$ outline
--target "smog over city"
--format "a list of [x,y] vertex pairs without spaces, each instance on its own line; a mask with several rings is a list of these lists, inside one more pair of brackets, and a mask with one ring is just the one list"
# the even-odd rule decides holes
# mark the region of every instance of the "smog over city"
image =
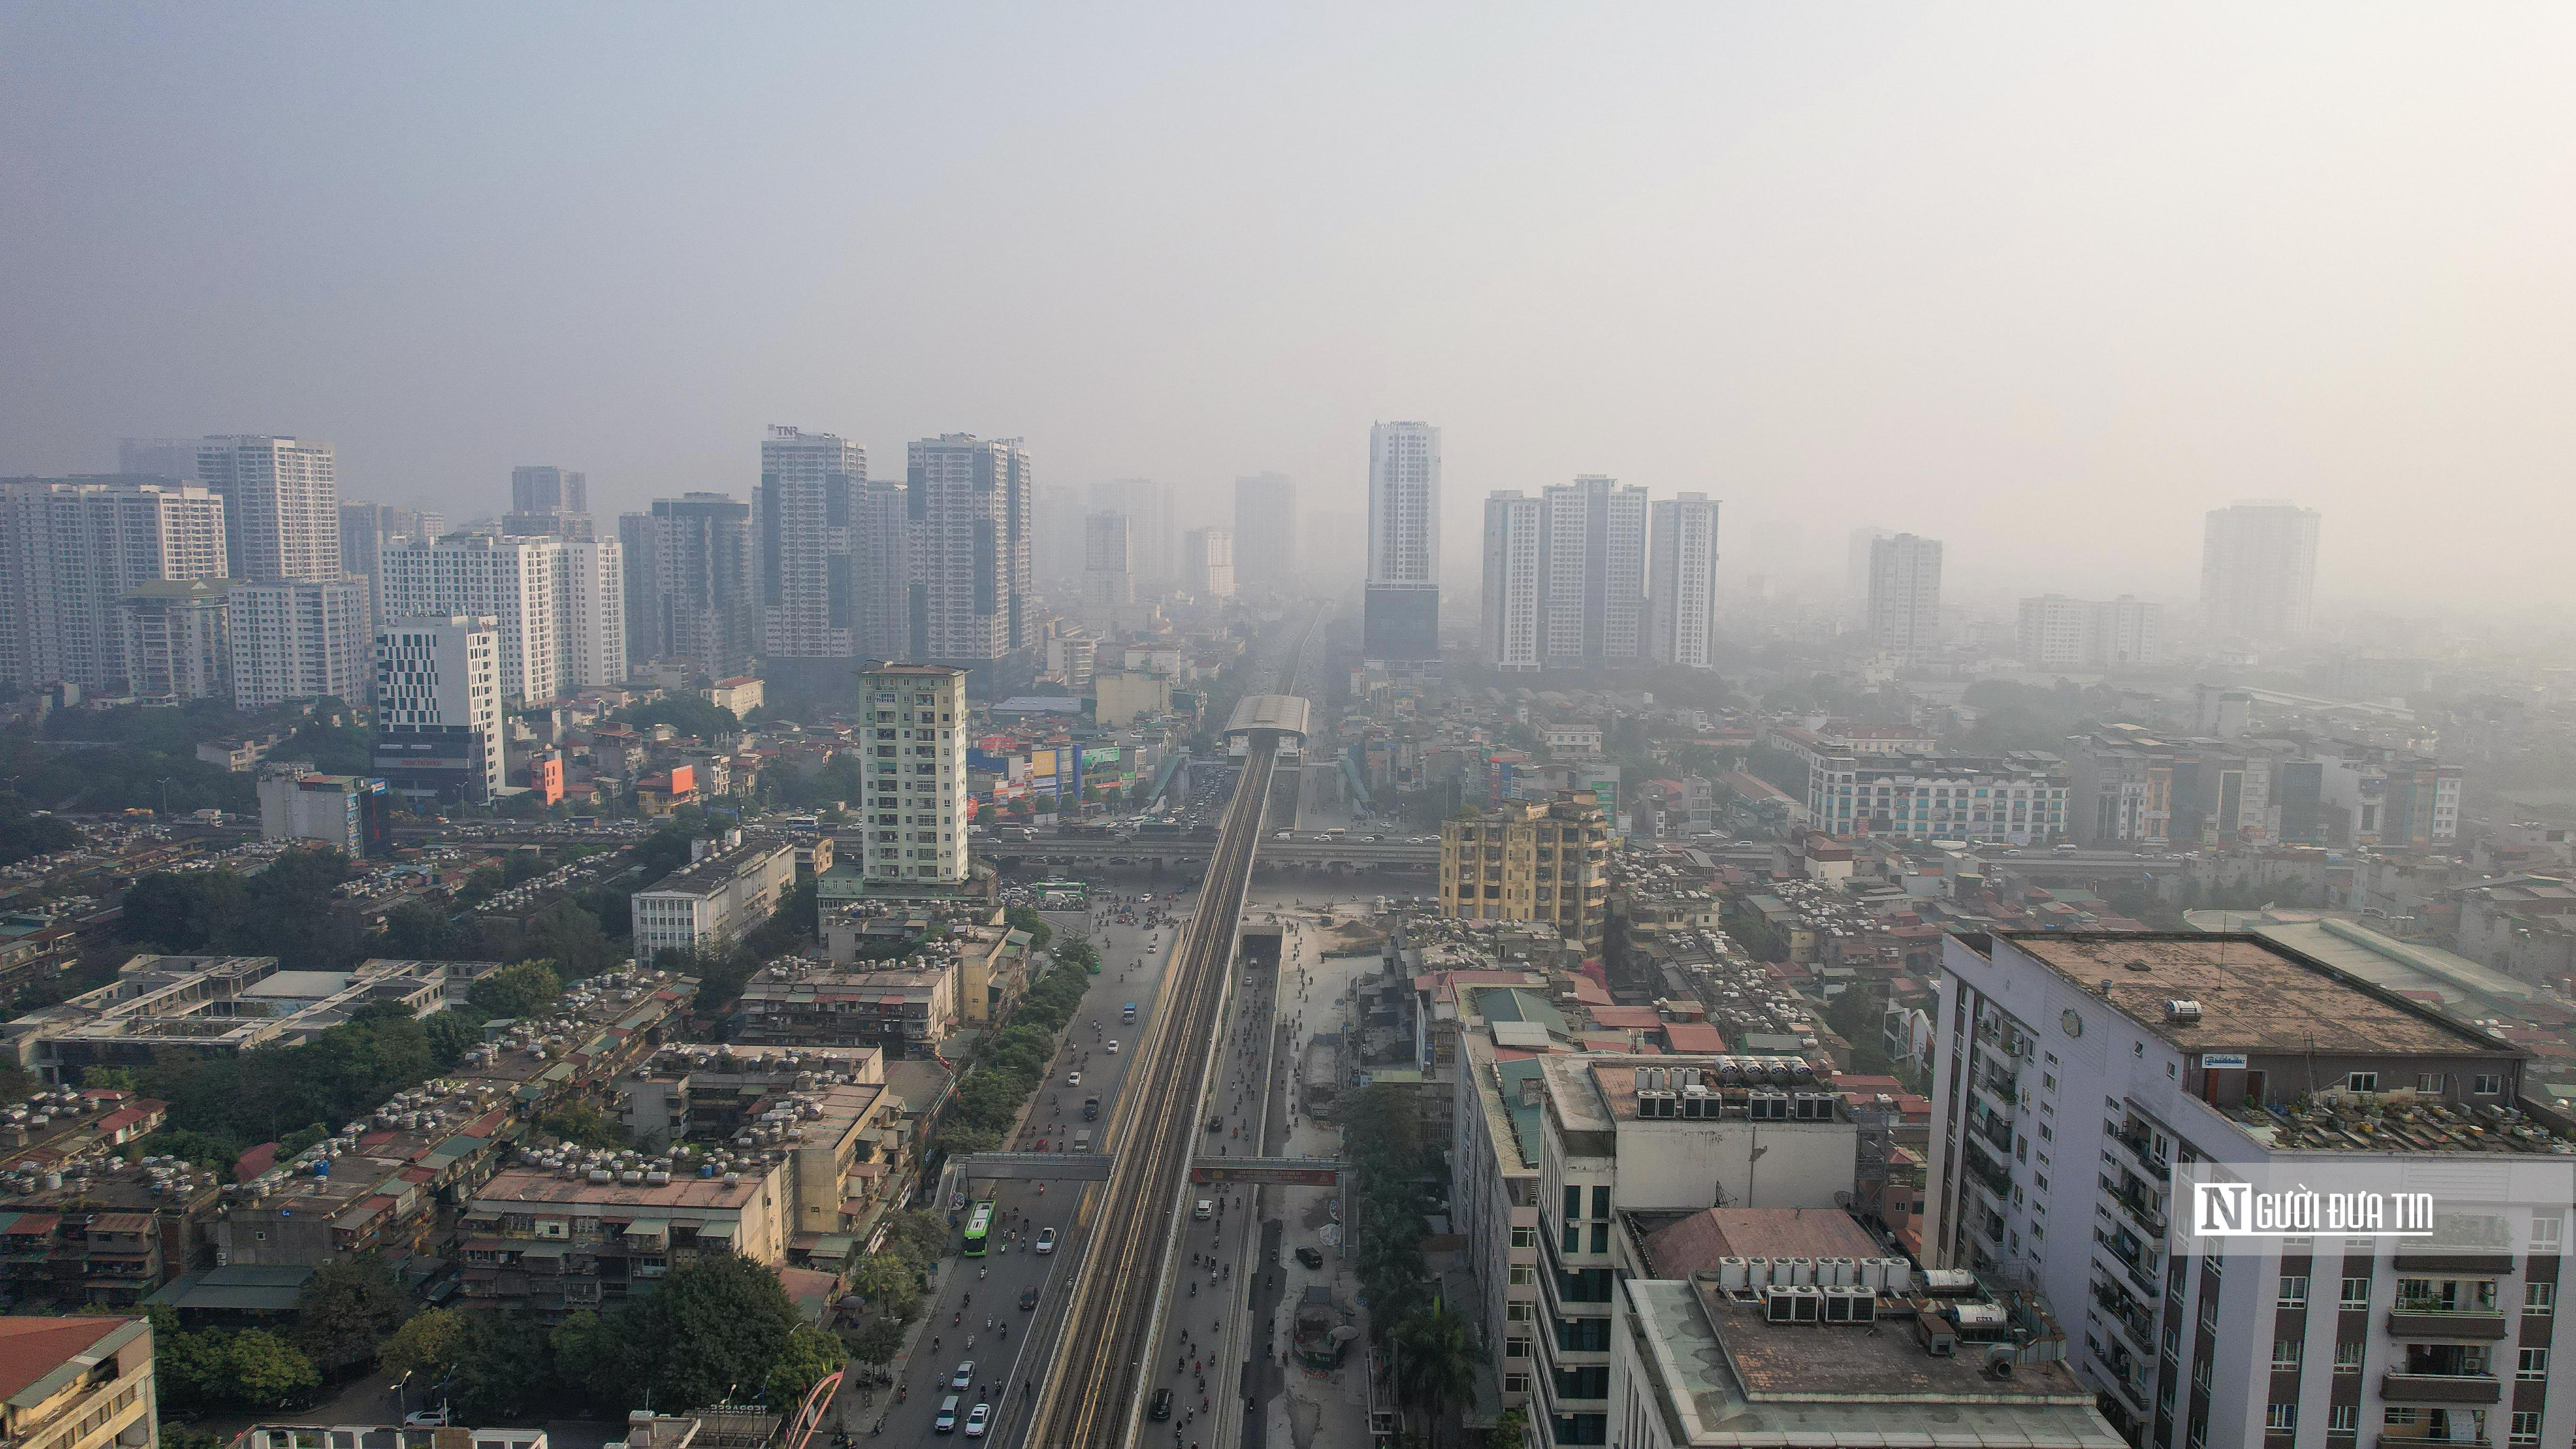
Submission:
[[873,1437],[1091,1449],[1626,1445],[2566,1446],[2576,1407],[2552,1376],[2576,1128],[2576,204],[2576,10],[2564,5],[1433,6],[0,4],[0,1321],[12,1440],[62,1449],[402,1449],[463,1428],[477,1449],[821,1449]]

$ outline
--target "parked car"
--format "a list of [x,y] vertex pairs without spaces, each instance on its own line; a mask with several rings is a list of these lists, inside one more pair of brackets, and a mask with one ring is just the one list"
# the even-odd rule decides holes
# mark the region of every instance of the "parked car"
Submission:
[[446,1427],[450,1421],[448,1407],[443,1404],[436,1408],[413,1411],[405,1416],[403,1423],[405,1428],[431,1428]]
[[1316,1248],[1309,1246],[1300,1246],[1295,1251],[1296,1260],[1303,1266],[1311,1270],[1320,1270],[1323,1266],[1323,1257]]

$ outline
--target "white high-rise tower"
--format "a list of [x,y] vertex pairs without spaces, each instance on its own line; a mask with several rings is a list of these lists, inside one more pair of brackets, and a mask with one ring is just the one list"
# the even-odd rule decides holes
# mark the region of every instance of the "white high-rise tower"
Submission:
[[1419,661],[1438,658],[1441,458],[1440,429],[1425,422],[1392,422],[1372,425],[1367,566],[1363,650],[1372,659]]
[[225,500],[228,554],[234,577],[254,583],[286,581],[338,582],[343,578],[338,488],[332,446],[280,436],[208,436],[198,450],[199,473],[208,489]]
[[1877,648],[1902,655],[1915,655],[1937,649],[1940,637],[1940,597],[1943,548],[1940,541],[1909,534],[1899,534],[1872,542],[1868,623]]
[[857,654],[863,634],[858,530],[867,479],[865,449],[836,436],[773,426],[761,445],[761,477],[753,508],[762,616],[762,653],[770,658],[847,658]]
[[1702,493],[1688,492],[1652,504],[1651,560],[1648,594],[1648,654],[1652,662],[1704,669],[1710,667],[1716,618],[1719,504]]
[[2245,502],[2206,514],[2201,599],[2205,625],[2224,634],[2251,639],[2284,639],[2305,632],[2310,622],[2321,518],[2318,512],[2284,502]]
[[1485,503],[1483,539],[1480,645],[1487,662],[1504,671],[1535,671],[1542,666],[1541,603],[1542,501],[1514,489],[1492,493]]

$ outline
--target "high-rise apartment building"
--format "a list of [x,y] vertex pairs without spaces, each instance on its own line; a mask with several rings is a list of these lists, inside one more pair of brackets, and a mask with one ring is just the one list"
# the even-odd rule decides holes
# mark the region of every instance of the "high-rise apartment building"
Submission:
[[2305,632],[2310,624],[2321,515],[2290,503],[2257,501],[2209,511],[2205,521],[2201,600],[2204,622],[2210,629],[2235,637],[2270,640],[2285,639]]
[[773,426],[761,446],[761,479],[753,507],[758,537],[763,656],[778,658],[850,658],[858,653],[860,579],[858,533],[867,478],[865,449],[840,437]]
[[480,802],[505,786],[498,628],[490,616],[455,615],[390,618],[380,624],[373,639],[378,730],[373,757],[374,770],[398,793],[417,798]]
[[1543,490],[1545,525],[1541,563],[1545,660],[1552,667],[1595,667],[1639,662],[1642,656],[1648,521],[1647,490],[1598,475],[1581,475],[1568,485],[1553,485]]
[[1078,581],[1084,562],[1083,518],[1086,508],[1083,493],[1070,487],[1053,486],[1036,489],[1032,507],[1033,528],[1032,563],[1034,576],[1056,584]]
[[1940,541],[1909,534],[1898,534],[1872,542],[1867,626],[1877,648],[1905,656],[1926,654],[1940,647],[1940,602],[1943,547]]
[[1236,569],[1234,557],[1234,533],[1230,529],[1210,527],[1190,530],[1183,539],[1183,587],[1201,600],[1232,598],[1236,590]]
[[1237,582],[1242,589],[1292,592],[1307,586],[1299,572],[1299,513],[1296,483],[1287,475],[1267,472],[1238,478],[1235,485],[1233,534],[1247,549],[1237,568]]
[[2091,669],[2145,665],[2159,663],[2161,648],[2161,608],[2157,604],[2125,595],[2110,601],[2085,601],[2052,594],[2020,601],[2016,633],[2018,657],[2025,663],[2040,669]]
[[1371,435],[1367,573],[1364,594],[1363,647],[1368,658],[1398,661],[1425,661],[1438,659],[1441,461],[1439,428],[1420,421],[1373,424]]
[[1544,529],[1543,502],[1516,489],[1491,493],[1485,505],[1480,616],[1480,644],[1485,660],[1500,670],[1516,672],[1537,671],[1543,664],[1540,562]]
[[228,579],[208,577],[186,580],[149,580],[126,593],[118,608],[124,636],[124,660],[130,692],[143,704],[174,705],[195,699],[231,698]]
[[613,539],[578,541],[553,538],[459,534],[434,541],[407,540],[385,548],[382,591],[390,617],[471,615],[492,617],[499,636],[500,688],[503,699],[531,704],[563,697],[585,688],[622,683],[626,672],[625,597],[620,543]]
[[897,664],[867,671],[860,677],[869,746],[860,821],[864,831],[863,873],[866,880],[920,884],[957,884],[967,879],[966,671],[945,665]]
[[1084,516],[1084,548],[1083,601],[1086,608],[1132,604],[1136,598],[1136,583],[1133,550],[1133,524],[1128,514],[1116,511],[1097,511]]
[[1893,536],[1893,531],[1874,525],[1865,525],[1851,530],[1847,536],[1845,588],[1844,593],[1845,617],[1854,623],[1866,625],[1869,619],[1874,545],[1879,541]]
[[1089,491],[1094,512],[1116,511],[1130,519],[1131,566],[1145,594],[1149,598],[1174,585],[1179,580],[1179,531],[1174,487],[1168,483],[1145,478],[1125,478],[1094,484]]
[[515,466],[512,472],[512,512],[525,515],[564,513],[588,514],[585,474],[548,465]]
[[650,512],[624,512],[618,516],[617,531],[625,566],[624,577],[626,604],[628,664],[632,667],[662,656],[666,651],[654,602],[658,594],[653,517]]
[[[345,572],[367,576],[373,586],[382,573],[381,551],[388,541],[435,538],[444,531],[442,516],[419,510],[366,502],[342,503],[339,508],[342,564]],[[374,593],[375,607],[382,613],[381,589]]]
[[1696,491],[1652,504],[1651,553],[1648,583],[1647,656],[1651,662],[1704,669],[1711,668],[1716,619],[1719,503]]
[[332,446],[288,437],[243,435],[206,437],[198,450],[199,474],[208,490],[224,499],[228,554],[234,577],[256,583],[295,580],[337,582],[341,577],[339,498]]
[[228,560],[223,501],[209,489],[161,478],[120,476],[0,482],[0,676],[28,689],[63,680],[96,691],[128,683],[127,637],[119,606],[131,591],[151,581],[223,578]]
[[867,482],[858,499],[859,521],[854,546],[858,599],[858,628],[854,638],[860,658],[891,663],[907,659],[911,642],[908,495],[907,485],[889,479]]
[[288,701],[330,696],[356,705],[365,702],[370,684],[368,664],[373,613],[371,591],[364,577],[329,580],[287,580],[257,583],[236,582],[226,595],[233,695],[236,708],[261,709]]
[[909,613],[913,659],[972,666],[1001,660],[1038,643],[1028,613],[1035,604],[1031,563],[1034,486],[1029,455],[1021,441],[951,434],[908,444],[908,569],[912,583]]
[[200,481],[198,466],[199,438],[124,438],[119,441],[117,474],[128,476],[149,476],[188,482]]
[[[2402,992],[2257,935],[2013,932],[1944,938],[1923,1248],[1928,1265],[1991,1272],[2034,1284],[2069,1316],[2068,1359],[2130,1442],[2141,1446],[2558,1445],[2576,1433],[2576,1393],[2553,1390],[2554,1355],[2576,1351],[2576,1315],[2557,1314],[2556,1290],[2570,1281],[2571,1156],[2566,1116],[2544,1100],[2527,1051]],[[2388,1216],[2262,1221],[2228,1187],[2288,1202],[2388,1209]]]
[[[747,504],[720,493],[693,492],[676,499],[655,499],[648,514],[625,515],[620,530],[638,541],[627,560],[630,598],[638,601],[629,619],[630,632],[643,641],[641,659],[682,659],[713,679],[745,674],[758,648],[751,510]],[[630,640],[630,658],[638,647]]]

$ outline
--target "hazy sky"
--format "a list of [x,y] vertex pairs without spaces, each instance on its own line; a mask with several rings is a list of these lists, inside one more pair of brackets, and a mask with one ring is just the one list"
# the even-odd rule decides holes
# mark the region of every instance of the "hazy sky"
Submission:
[[[1145,473],[1197,490],[1267,467],[1357,505],[1373,418],[1427,418],[1445,429],[1448,552],[1467,561],[1483,494],[1591,472],[1724,498],[1726,570],[1838,565],[1843,530],[1868,521],[1944,537],[1953,591],[2193,592],[2202,511],[2245,496],[2291,497],[2325,510],[2323,592],[2334,599],[2566,601],[2576,447],[2576,6],[2539,6],[1179,6],[157,6],[0,3],[0,474],[107,469],[119,435],[289,431],[337,443],[345,496],[497,512],[513,462],[585,468],[602,513],[692,487],[749,492],[762,425],[787,422],[862,440],[878,476],[900,476],[904,440],[949,429],[1027,437],[1044,483]],[[1793,521],[1809,558],[1765,560],[1750,546],[1758,519]]]

